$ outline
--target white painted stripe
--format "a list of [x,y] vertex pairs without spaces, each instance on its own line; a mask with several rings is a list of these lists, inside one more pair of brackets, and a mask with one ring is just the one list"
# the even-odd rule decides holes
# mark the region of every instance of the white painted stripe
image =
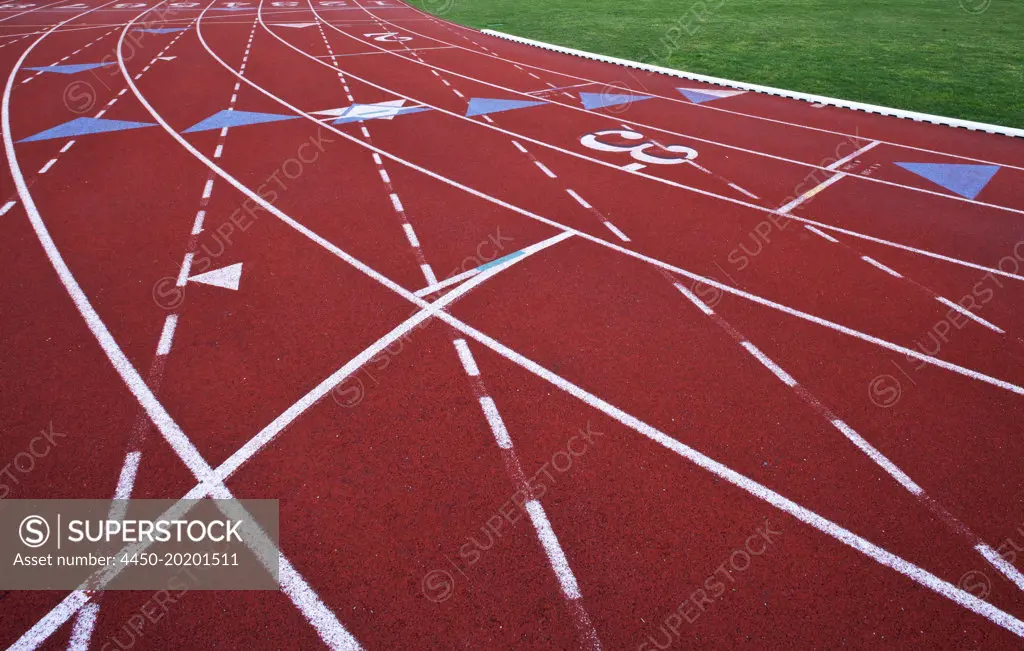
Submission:
[[543,171],[548,177],[553,178],[557,178],[557,176],[547,168],[544,164],[539,161],[534,161],[535,165]]
[[536,500],[528,500],[525,505],[538,536],[559,581],[563,594],[569,599],[581,599],[581,594],[577,582],[566,557],[540,502]]
[[393,205],[395,211],[400,212],[404,212],[404,208],[397,194],[395,193],[390,193],[390,198]]
[[500,448],[505,449],[512,449],[512,442],[498,410],[493,400],[490,396],[480,396],[479,401],[482,409]]
[[790,387],[797,385],[796,380],[780,367],[749,341],[744,340],[740,344],[783,382]]
[[229,127],[222,127],[221,131],[220,132],[220,137],[224,137],[227,135]]
[[216,149],[214,153],[214,158],[220,158],[222,154],[223,148],[223,144],[221,143],[222,144],[218,144]]
[[365,126],[362,126],[361,129],[362,135],[367,138],[369,138],[370,134],[368,130]]
[[214,179],[210,178],[206,183],[202,194],[202,198],[205,199],[210,198],[214,184]]
[[5,203],[0,209],[0,216],[4,215],[12,208],[16,205],[16,201],[11,200]]
[[461,98],[465,98],[465,95],[462,93],[457,89],[453,89],[453,93]]
[[92,635],[99,610],[99,605],[95,602],[84,605],[78,612],[74,622],[69,642],[67,648],[68,651],[88,651]]
[[866,255],[861,257],[861,259],[875,267],[897,278],[903,278],[903,276],[894,270]]
[[471,376],[480,376],[479,369],[465,340],[460,338],[453,341],[455,348],[467,374]]
[[438,283],[437,279],[430,265],[428,264],[421,264],[421,270],[427,282],[428,286],[435,285]]
[[834,426],[867,455],[879,466],[909,491],[915,495],[923,494],[923,489],[910,479],[907,475],[885,456],[864,439],[854,430],[842,420],[836,419],[831,421]]
[[826,167],[827,170],[835,170],[841,167],[858,156],[870,150],[881,143],[878,141],[873,141],[847,156]]
[[446,79],[442,79],[442,83],[449,87],[452,85]]
[[57,161],[56,157],[48,161],[39,171],[40,174],[45,174]]
[[846,175],[843,173],[838,173],[794,199],[785,205],[779,208],[776,212],[783,214],[789,213],[793,209],[835,183]]
[[950,300],[937,295],[936,300],[980,324],[1000,334],[1005,334],[1005,331],[956,303]]
[[77,141],[73,140],[69,140],[60,150],[60,153],[64,153],[68,151],[75,143]]
[[1020,590],[1024,590],[1024,575],[1013,565],[1007,561],[995,550],[986,544],[981,543],[974,548],[992,565],[1017,586]]
[[703,312],[707,315],[713,315],[714,313],[713,309],[707,305],[686,287],[680,283],[673,283],[675,288],[679,291],[693,303]]
[[477,267],[448,278],[435,284],[422,288],[414,293],[415,296],[420,297],[429,295],[447,287],[458,283],[481,272]]
[[574,190],[567,188],[566,192],[571,196],[581,205],[585,208],[590,209],[593,207],[588,203],[578,194]]
[[615,225],[609,221],[606,220],[602,222],[609,230],[624,242],[630,242],[631,240],[619,229]]
[[377,165],[382,165],[382,160],[379,154],[375,152],[374,151],[372,155],[374,160]]
[[756,195],[735,184],[736,183],[728,183],[729,186],[747,196],[756,200],[758,200],[761,198]]
[[480,116],[482,119],[489,123],[494,124],[494,120],[488,115],[485,114]]
[[230,102],[232,104],[236,103],[237,99],[237,94],[233,94],[231,97]]
[[646,167],[647,166],[641,163],[635,162],[627,165],[622,166],[621,170],[622,169],[626,171],[633,172],[637,171]]
[[157,355],[166,355],[170,352],[178,318],[178,314],[172,314],[167,315],[158,344]]
[[520,152],[524,153],[528,153],[526,149],[518,142],[514,140],[513,139],[512,143]]
[[202,232],[203,228],[203,224],[206,212],[205,210],[199,210],[196,215],[191,233],[192,235],[196,235]]
[[380,168],[379,171],[380,175],[382,179],[385,183],[390,183],[390,179],[388,174],[386,170],[384,168]]
[[403,229],[410,243],[414,247],[419,248],[420,244],[413,228],[410,223],[402,223]]
[[180,269],[176,284],[179,287],[184,287],[187,281],[189,275],[194,253],[192,251],[185,254],[182,265]]
[[805,224],[804,227],[808,230],[817,235],[833,243],[839,243],[839,240],[818,229],[813,226]]

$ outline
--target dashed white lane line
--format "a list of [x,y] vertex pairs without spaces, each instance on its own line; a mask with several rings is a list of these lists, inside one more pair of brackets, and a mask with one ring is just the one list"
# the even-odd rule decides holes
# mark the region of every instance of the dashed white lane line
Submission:
[[223,143],[219,143],[216,148],[216,149],[214,153],[214,158],[219,158],[222,156],[223,148],[224,147]]
[[780,367],[776,364],[755,346],[750,342],[745,340],[740,342],[743,347],[775,375],[787,386],[792,387],[797,384],[796,380]]
[[760,197],[734,183],[730,182],[729,181],[728,185],[739,192],[751,198],[756,200],[760,200]]
[[975,548],[978,552],[1015,584],[1020,590],[1024,590],[1024,575],[1013,565],[1006,560],[1002,555],[985,543],[979,543]]
[[206,183],[202,195],[201,199],[208,199],[211,197],[214,184],[214,178],[209,178]]
[[543,547],[558,579],[564,595],[571,600],[581,600],[581,594],[575,577],[540,502],[536,500],[529,500],[525,505]]
[[4,215],[12,208],[16,205],[16,201],[11,200],[5,203],[0,209],[0,216]]
[[178,316],[175,312],[166,317],[159,341],[157,351],[157,355],[166,356],[171,350],[174,335],[178,319]]
[[382,165],[382,160],[379,154],[375,152],[373,154],[373,158],[375,162],[378,166]]
[[427,282],[429,286],[438,284],[438,281],[430,265],[424,262],[421,266],[421,270],[424,275]]
[[420,244],[412,225],[407,222],[403,222],[402,226],[408,240],[413,247],[419,248]]
[[901,274],[868,256],[864,255],[860,258],[875,267],[896,278],[904,278]]
[[[121,470],[113,498],[115,500],[125,500],[130,499],[133,491],[134,484],[141,459],[141,451],[132,451],[127,454]],[[123,506],[121,516],[123,517]],[[122,519],[120,518],[110,518],[113,519]]]
[[384,183],[391,183],[390,178],[388,172],[382,167],[380,168],[379,169],[379,173]]
[[187,252],[184,257],[182,265],[180,269],[176,284],[177,287],[184,287],[187,281],[189,275],[194,254],[194,252]]
[[206,213],[206,211],[201,209],[197,213],[194,222],[190,235],[197,235],[203,231],[203,225]]
[[936,296],[936,300],[950,308],[971,319],[983,326],[1000,334],[1005,334],[1005,331],[960,305],[942,296]]
[[526,149],[518,142],[513,140],[512,143],[520,152],[525,153],[523,154],[528,153]]
[[850,161],[875,147],[881,143],[878,141],[872,141],[867,145],[826,167],[827,170],[834,170],[838,169]]
[[402,204],[400,199],[396,193],[392,192],[390,195],[390,199],[392,203],[393,207],[396,212],[404,212],[404,208]]
[[480,375],[479,370],[465,340],[460,338],[455,340],[454,344],[461,362],[468,375],[475,377]]
[[542,163],[540,161],[534,160],[534,164],[551,179],[558,178],[555,174]]
[[843,173],[836,173],[836,174],[779,208],[776,212],[783,214],[788,213],[795,208],[824,190],[847,175]]
[[615,235],[621,240],[625,242],[629,242],[631,241],[629,237],[625,235],[622,231],[611,222],[607,220],[603,220],[602,223]]
[[66,153],[75,143],[77,141],[73,139],[69,141],[60,149],[60,153]]
[[833,237],[811,225],[804,225],[805,229],[825,239],[830,242],[835,243],[839,243],[839,240]]
[[590,209],[593,207],[577,193],[570,188],[566,188],[566,192],[582,206],[585,208]]
[[710,316],[715,314],[712,308],[702,301],[693,293],[681,283],[676,282],[674,285],[681,293],[705,314]]
[[923,489],[891,461],[842,420],[836,419],[832,421],[832,425],[851,441],[899,483],[915,496],[919,496],[924,493]]
[[493,400],[490,396],[481,396],[479,400],[482,410],[489,424],[497,442],[500,448],[508,450],[512,448],[512,443],[507,429]]
[[39,171],[40,174],[45,174],[57,161],[56,157],[48,161]]

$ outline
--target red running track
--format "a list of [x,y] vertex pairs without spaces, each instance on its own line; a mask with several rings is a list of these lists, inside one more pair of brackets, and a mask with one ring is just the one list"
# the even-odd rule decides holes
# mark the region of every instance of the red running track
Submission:
[[[394,0],[90,3],[0,5],[4,148],[0,302],[3,498],[178,498],[204,491],[196,478],[212,472],[217,495],[281,500],[281,592],[182,592],[154,613],[154,592],[0,592],[0,644],[17,648],[731,648],[826,647],[1019,648],[1024,631],[1023,317],[1024,144],[1017,140],[722,89],[529,48],[442,21]],[[13,463],[43,429],[56,443],[27,470]]]

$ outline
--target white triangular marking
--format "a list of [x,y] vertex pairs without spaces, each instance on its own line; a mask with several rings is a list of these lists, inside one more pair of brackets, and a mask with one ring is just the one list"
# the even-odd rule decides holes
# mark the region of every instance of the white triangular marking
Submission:
[[748,91],[740,90],[726,90],[718,89],[696,88],[680,88],[680,90],[710,95],[722,98],[730,97],[742,94]]
[[281,23],[279,24],[272,24],[272,26],[286,27],[295,28],[303,28],[313,26],[318,23]]
[[334,109],[315,111],[313,113],[327,116],[336,117],[363,118],[366,119],[376,118],[391,119],[400,112],[406,100],[402,99],[398,99],[371,104],[354,104],[351,106]]
[[176,59],[176,56],[160,56],[156,58],[164,61],[170,61]]
[[243,263],[237,263],[232,265],[193,276],[188,280],[200,283],[232,290],[238,290]]

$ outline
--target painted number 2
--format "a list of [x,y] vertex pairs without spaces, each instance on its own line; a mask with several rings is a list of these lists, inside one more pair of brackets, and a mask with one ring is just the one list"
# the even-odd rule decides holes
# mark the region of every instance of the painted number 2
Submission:
[[[605,130],[583,135],[580,139],[581,144],[591,149],[608,152],[628,152],[636,162],[626,165],[624,169],[635,171],[643,168],[647,165],[671,165],[680,164],[697,157],[697,151],[689,147],[675,144],[663,146],[647,140],[643,134],[628,130]],[[633,144],[614,144],[601,139],[610,136],[616,136],[627,141],[643,141]],[[653,148],[673,154],[682,154],[678,157],[655,155],[647,151]]]

